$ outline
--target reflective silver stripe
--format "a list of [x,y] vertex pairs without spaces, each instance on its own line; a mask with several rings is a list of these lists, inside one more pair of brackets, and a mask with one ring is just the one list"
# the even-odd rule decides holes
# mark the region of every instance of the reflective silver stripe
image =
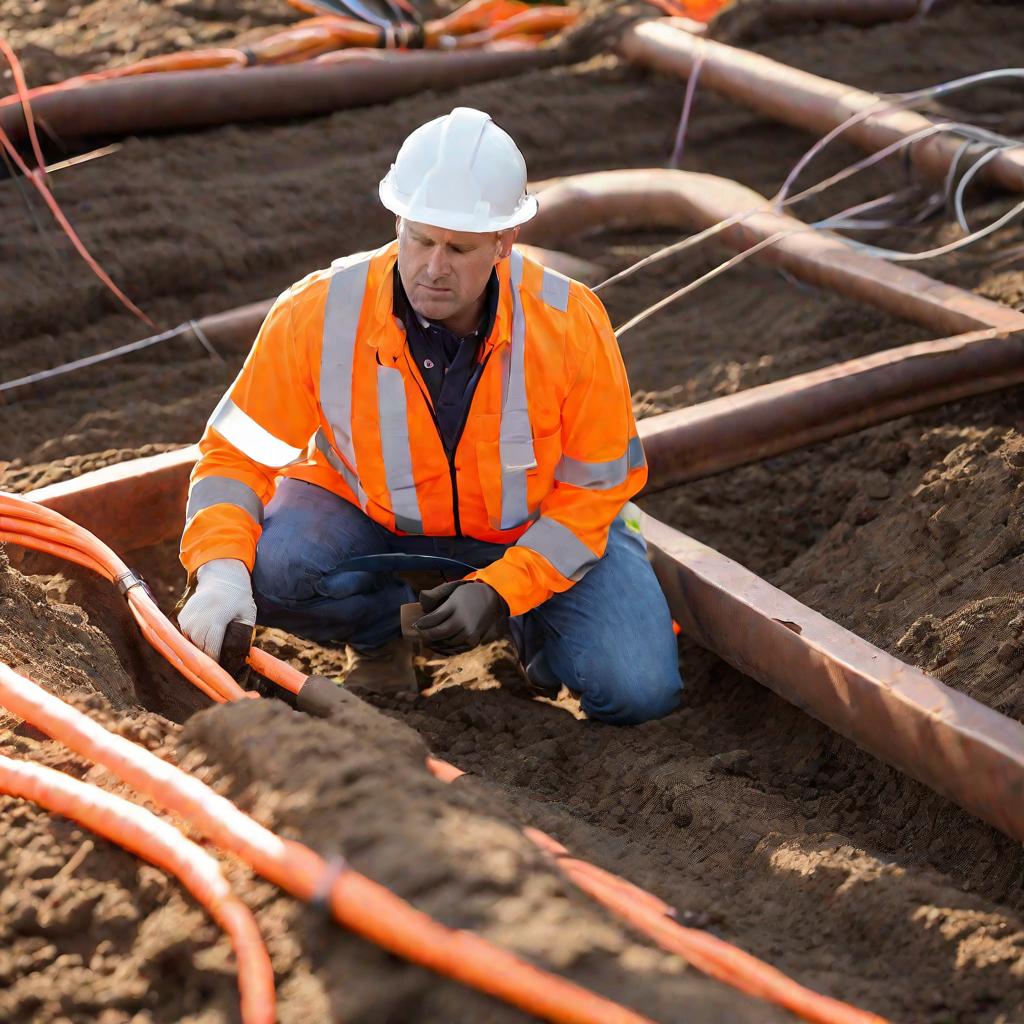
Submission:
[[578,487],[599,490],[610,489],[624,482],[628,474],[628,455],[625,454],[619,458],[602,462],[594,462],[578,460],[566,455],[562,456],[555,470],[555,480]]
[[296,460],[304,449],[292,446],[273,435],[244,412],[225,394],[209,420],[209,426],[215,429],[232,445],[253,461],[269,467],[282,467]]
[[209,476],[196,481],[190,488],[186,512],[186,525],[201,510],[220,504],[227,504],[235,506],[246,512],[257,524],[262,525],[264,509],[262,502],[254,490],[243,482],[232,478],[219,476]]
[[644,466],[646,462],[642,443],[637,435],[629,439],[626,454],[616,459],[600,462],[578,460],[566,455],[562,456],[555,470],[555,480],[578,487],[599,490],[609,489],[624,483],[631,470]]
[[511,344],[503,354],[503,371],[505,375],[505,393],[501,416],[499,449],[502,471],[501,518],[499,529],[511,529],[529,520],[530,512],[527,502],[526,471],[537,466],[532,440],[532,434],[527,403],[525,372],[525,322],[520,293],[523,270],[522,256],[513,249],[510,260],[513,307]]
[[564,313],[568,307],[570,284],[570,279],[548,268],[544,268],[541,289],[541,299],[548,305]]
[[363,505],[365,505],[362,489],[358,477],[345,463],[331,445],[323,429],[318,429],[314,439],[315,446],[325,457],[333,469],[341,475]]
[[404,380],[400,371],[395,368],[378,365],[377,380],[380,433],[386,481],[397,528],[407,533],[422,534],[423,528],[413,472]]
[[560,574],[574,581],[581,579],[600,559],[566,526],[554,519],[543,516],[517,540],[517,546],[526,547],[544,556]]
[[338,450],[350,467],[356,470],[356,494],[361,506],[366,507],[366,496],[358,482],[358,468],[352,437],[352,393],[355,344],[358,325],[365,294],[370,261],[374,253],[360,253],[334,262],[325,306],[321,358],[320,401],[325,417],[331,428]]
[[646,458],[642,442],[638,435],[630,438],[627,453],[629,470],[641,468],[646,465]]

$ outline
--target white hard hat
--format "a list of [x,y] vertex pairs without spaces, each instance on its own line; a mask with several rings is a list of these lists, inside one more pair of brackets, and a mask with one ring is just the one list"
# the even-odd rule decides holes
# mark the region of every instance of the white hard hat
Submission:
[[473,232],[501,231],[527,222],[537,213],[537,199],[525,193],[527,174],[525,160],[511,137],[493,122],[488,114],[471,108],[460,107],[419,127],[407,137],[387,175],[380,183],[379,194],[384,207],[405,219],[449,230]]

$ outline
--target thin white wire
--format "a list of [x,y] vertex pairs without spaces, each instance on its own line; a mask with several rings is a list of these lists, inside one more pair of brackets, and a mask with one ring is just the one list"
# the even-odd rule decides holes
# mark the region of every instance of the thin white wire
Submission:
[[[964,177],[968,184],[982,167],[1001,153],[1024,144],[1019,141],[960,122],[940,122],[905,137],[823,181],[793,196],[787,196],[788,188],[814,155],[843,131],[881,109],[907,106],[920,99],[937,97],[980,82],[1008,78],[1024,78],[1024,69],[1010,68],[979,73],[893,98],[881,99],[834,129],[808,150],[787,177],[782,187],[773,199],[747,211],[731,216],[688,238],[653,253],[598,285],[595,291],[616,282],[661,259],[690,247],[767,208],[780,209],[833,185],[898,150],[939,132],[953,128],[979,141],[997,141],[997,147],[979,158]],[[988,226],[957,241],[920,253],[910,253],[877,247],[850,239],[845,240],[859,250],[896,262],[906,262],[930,259],[963,248],[994,232],[1024,211],[1024,201]],[[617,330],[617,334],[624,333],[658,311],[791,232],[783,231],[774,234],[677,290],[633,317]],[[961,225],[966,224],[962,203],[966,185],[962,178],[954,202]],[[955,155],[953,171],[966,147],[966,143]],[[947,176],[947,191],[951,178]]]
[[966,216],[963,205],[965,191],[972,179],[977,175],[981,168],[997,156],[1002,150],[996,149],[981,156],[963,176],[958,185],[954,197],[954,208],[958,223],[962,229],[969,234],[971,230],[967,222]]
[[[775,198],[768,199],[754,207],[732,215],[701,231],[662,248],[618,272],[593,288],[597,292],[628,277],[652,264],[691,247],[758,213],[769,211],[774,207]],[[917,131],[904,139],[898,140],[850,165],[825,179],[785,199],[781,206],[788,206],[823,191],[884,159],[905,146],[945,130],[958,122],[942,122]]]
[[882,258],[891,262],[913,262],[936,258],[961,249],[997,231],[1019,215],[1024,214],[1024,200],[1005,214],[987,226],[972,233],[966,237],[920,253],[911,253],[879,247],[850,239],[843,239],[860,251]]
[[802,229],[796,228],[779,231],[741,252],[694,280],[683,286],[633,317],[624,324],[615,329],[615,333],[618,338],[663,308],[721,274],[765,248],[784,238],[803,231],[814,231],[810,226]]

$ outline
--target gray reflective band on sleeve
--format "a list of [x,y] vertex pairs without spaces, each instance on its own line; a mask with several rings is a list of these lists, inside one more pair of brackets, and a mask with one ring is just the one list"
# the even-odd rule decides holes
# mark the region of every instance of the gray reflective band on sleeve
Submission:
[[619,458],[602,462],[581,461],[563,454],[556,468],[554,480],[578,487],[599,490],[610,489],[624,482],[628,474],[628,455],[625,454]]
[[568,307],[570,288],[570,280],[562,275],[545,267],[543,273],[541,291],[541,299],[548,305],[564,313]]
[[397,528],[407,533],[422,534],[423,529],[413,472],[404,380],[399,369],[379,365],[377,373],[380,433],[386,481]]
[[501,519],[499,528],[503,530],[512,529],[528,521],[530,516],[527,498],[526,472],[537,465],[533,446],[526,391],[525,366],[525,320],[520,293],[523,270],[523,259],[514,249],[510,257],[511,287],[513,303],[512,336],[510,345],[503,356],[503,371],[505,375],[505,392],[501,415],[499,448],[502,472]]
[[642,442],[638,435],[630,438],[627,452],[628,458],[628,466],[629,470],[641,468],[647,464],[646,458]]
[[625,482],[630,471],[643,467],[646,463],[642,442],[637,435],[629,440],[626,453],[619,458],[602,462],[594,462],[575,459],[566,455],[562,456],[555,470],[555,480],[582,488],[598,490],[610,489]]
[[[352,436],[352,396],[354,357],[357,330],[365,294],[370,262],[374,253],[362,253],[334,261],[324,313],[319,401],[325,417],[331,428],[338,450],[351,467],[358,468]],[[365,506],[365,496],[360,489],[356,491],[360,504]]]
[[243,454],[253,461],[269,467],[280,468],[296,460],[304,449],[291,446],[268,431],[237,406],[226,393],[210,418],[209,425]]
[[566,526],[554,519],[542,516],[519,539],[516,546],[528,548],[544,556],[560,574],[573,581],[579,581],[600,559]]
[[331,445],[323,429],[318,429],[314,439],[315,446],[325,457],[333,469],[340,474],[356,495],[361,506],[365,506],[365,496],[358,477],[345,463]]
[[191,485],[186,512],[186,525],[201,510],[220,504],[229,504],[244,510],[258,525],[262,525],[264,510],[263,504],[254,490],[244,483],[233,478],[218,476],[211,476],[200,479]]

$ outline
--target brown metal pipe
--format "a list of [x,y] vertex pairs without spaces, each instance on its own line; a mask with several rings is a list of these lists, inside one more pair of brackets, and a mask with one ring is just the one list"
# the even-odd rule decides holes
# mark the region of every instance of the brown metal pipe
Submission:
[[652,550],[654,566],[674,617],[685,635],[867,751],[912,776],[1016,840],[1024,840],[1024,726],[939,682],[925,673],[902,662],[793,599],[728,558],[664,524],[647,517],[643,530]]
[[568,277],[589,285],[597,283],[604,275],[602,268],[591,262],[562,251],[528,244],[518,244],[514,246],[527,257]]
[[[199,128],[230,123],[277,120],[321,115],[342,109],[378,104],[426,90],[444,90],[558,64],[565,59],[556,47],[525,50],[400,53],[386,55],[379,60],[177,72],[119,78],[46,93],[33,100],[34,115],[54,135],[65,138],[95,135],[114,136],[147,131]],[[0,128],[19,140],[25,136],[25,121],[19,105],[0,108]]]
[[[876,756],[887,761],[1018,840],[1024,840],[1024,727],[894,658],[793,599],[719,553],[648,517],[644,527],[660,582],[684,634]],[[195,447],[102,469],[74,480],[33,491],[31,496],[77,521],[122,551],[166,540],[180,529],[189,472],[196,455]]]
[[989,330],[899,347],[642,420],[638,426],[650,467],[647,491],[657,491],[821,441],[845,435],[885,421],[956,400],[1024,383],[1024,331],[1008,332]]
[[[617,50],[629,60],[675,77],[688,78],[699,56],[703,54],[699,83],[765,115],[821,137],[854,115],[873,107],[877,111],[846,130],[842,137],[873,153],[932,124],[920,114],[884,103],[879,96],[793,68],[755,53],[694,36],[660,19],[633,25],[622,34]],[[946,132],[925,138],[909,146],[910,159],[926,176],[943,181],[958,155],[961,140]],[[1024,151],[1019,149],[1001,153],[978,171],[986,180],[1015,192],[1024,191]]]
[[899,317],[922,324],[945,336],[986,327],[1016,328],[1024,326],[1024,314],[919,273],[854,250],[836,235],[815,230],[793,217],[772,212],[764,195],[728,179],[700,173],[663,169],[642,169],[590,173],[538,183],[541,211],[521,232],[522,239],[544,245],[597,230],[662,228],[677,231],[700,230],[752,209],[757,211],[716,236],[738,252],[784,230],[792,234],[761,250],[754,259],[785,269],[802,280],[867,303]]

